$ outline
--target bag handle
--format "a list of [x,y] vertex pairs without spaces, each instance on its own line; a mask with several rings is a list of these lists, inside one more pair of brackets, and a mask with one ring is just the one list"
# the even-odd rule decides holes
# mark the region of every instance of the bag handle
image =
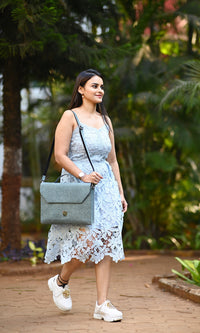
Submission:
[[[89,151],[88,153],[87,147],[84,140],[83,133],[82,134],[83,127],[80,123],[78,118],[76,114],[73,110],[71,110],[74,115],[75,118],[78,126],[79,127],[79,131],[82,142],[87,156],[93,170],[94,171],[95,171],[94,167],[90,158]],[[46,177],[50,162],[54,147],[55,142],[55,138],[54,136],[53,140],[48,157],[46,165],[41,179],[41,182],[43,182],[45,181]]]
[[54,147],[55,141],[55,137],[54,137],[52,142],[50,150],[47,161],[43,174],[41,180],[41,182],[44,182],[46,179],[47,172],[49,167],[50,162]]
[[79,131],[83,145],[87,156],[93,170],[94,172],[95,170],[92,162],[87,148],[84,140],[83,133],[82,134],[83,127],[80,123],[78,118],[76,114],[73,110],[71,110],[73,113],[77,122],[78,128],[79,126]]

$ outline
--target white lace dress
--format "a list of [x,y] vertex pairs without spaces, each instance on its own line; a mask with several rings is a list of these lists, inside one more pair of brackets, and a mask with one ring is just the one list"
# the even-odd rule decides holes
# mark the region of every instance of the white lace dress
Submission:
[[[109,256],[116,262],[124,258],[124,254],[122,240],[123,212],[118,186],[111,168],[109,164],[106,160],[111,149],[111,144],[109,136],[109,130],[106,124],[99,129],[82,124],[83,128],[83,135],[94,166],[95,170],[101,174],[103,178],[95,188],[95,206],[94,223],[90,226],[83,227],[64,225],[52,225],[49,232],[48,237],[47,248],[45,256],[45,262],[50,263],[60,257],[61,264],[69,262],[73,257],[83,262],[89,259],[97,264],[106,256]],[[72,135],[68,157],[83,171],[88,174],[92,172],[92,169],[85,152],[80,136],[78,127],[77,126]],[[63,182],[80,182],[80,180],[70,174],[63,169],[61,180]]]

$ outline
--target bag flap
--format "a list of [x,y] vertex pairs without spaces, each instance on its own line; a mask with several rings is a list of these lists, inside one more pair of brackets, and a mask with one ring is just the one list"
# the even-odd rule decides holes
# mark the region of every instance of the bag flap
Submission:
[[90,183],[60,183],[42,182],[40,185],[40,193],[46,202],[51,203],[82,203],[88,196],[89,195],[92,188]]

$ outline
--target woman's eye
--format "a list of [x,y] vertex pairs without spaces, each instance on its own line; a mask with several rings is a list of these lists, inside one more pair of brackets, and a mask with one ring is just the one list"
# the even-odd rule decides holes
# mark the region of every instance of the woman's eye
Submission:
[[[97,89],[98,87],[98,85],[92,85],[92,89],[93,88]],[[104,86],[100,86],[100,89],[103,90],[104,90]]]

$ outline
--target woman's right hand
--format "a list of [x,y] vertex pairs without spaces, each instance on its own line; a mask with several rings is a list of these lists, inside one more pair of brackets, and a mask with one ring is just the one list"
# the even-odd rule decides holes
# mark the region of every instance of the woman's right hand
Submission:
[[95,172],[90,173],[89,175],[87,174],[84,175],[81,179],[83,182],[88,183],[98,184],[103,177],[97,172],[93,171]]

